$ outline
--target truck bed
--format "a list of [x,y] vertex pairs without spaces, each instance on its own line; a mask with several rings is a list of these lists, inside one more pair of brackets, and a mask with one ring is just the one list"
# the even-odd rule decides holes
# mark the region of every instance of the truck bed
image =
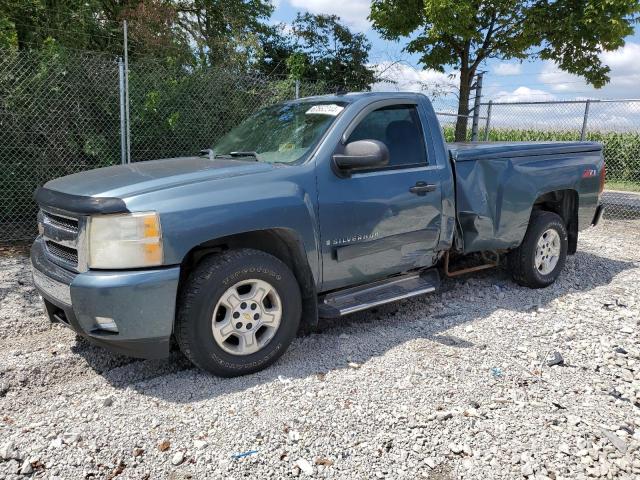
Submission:
[[601,145],[594,142],[493,142],[489,143],[452,143],[448,145],[456,185],[457,233],[457,247],[465,253],[492,250],[510,249],[518,246],[525,234],[532,207],[537,198],[549,192],[572,189],[580,197],[579,214],[579,228],[584,228],[589,225],[598,202],[598,176],[584,178],[584,171],[593,170],[599,173],[603,166]]

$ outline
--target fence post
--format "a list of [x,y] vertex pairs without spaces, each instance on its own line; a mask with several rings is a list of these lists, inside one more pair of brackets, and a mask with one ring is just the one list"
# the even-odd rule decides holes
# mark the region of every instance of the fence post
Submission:
[[581,133],[581,141],[584,141],[586,136],[588,120],[589,113],[591,100],[587,99],[585,104],[585,108],[583,122]]
[[489,139],[489,132],[491,119],[493,103],[491,99],[488,103],[487,112],[487,116],[485,126],[484,137],[484,141],[488,141]]
[[482,83],[484,71],[477,74],[474,104],[473,111],[472,130],[471,141],[477,141],[478,137],[478,132],[480,109],[481,103],[482,89]]
[[125,91],[124,68],[124,64],[122,58],[118,58],[119,82],[120,119],[120,131],[121,153],[121,163],[123,164],[127,163],[127,143],[125,111]]
[[123,20],[123,30],[124,62],[124,78],[125,104],[126,126],[126,141],[127,163],[131,163],[130,133],[130,112],[129,89],[129,76],[128,55],[128,34],[127,21]]
[[298,99],[300,94],[300,81],[301,80],[297,79],[295,81],[295,99]]

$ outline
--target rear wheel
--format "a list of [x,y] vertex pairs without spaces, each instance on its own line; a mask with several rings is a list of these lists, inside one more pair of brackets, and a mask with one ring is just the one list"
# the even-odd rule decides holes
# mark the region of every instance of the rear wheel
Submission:
[[241,249],[203,259],[191,274],[183,288],[176,323],[175,334],[181,350],[197,366],[214,374],[228,377],[252,373],[267,367],[283,354],[295,336],[300,321],[301,309],[300,291],[294,275],[279,259],[260,251],[248,249]]
[[510,270],[515,281],[521,285],[533,288],[543,288],[548,286],[556,280],[564,267],[568,248],[568,237],[565,225],[561,217],[555,213],[543,211],[534,211],[532,215],[522,244],[516,249],[509,253],[508,259]]

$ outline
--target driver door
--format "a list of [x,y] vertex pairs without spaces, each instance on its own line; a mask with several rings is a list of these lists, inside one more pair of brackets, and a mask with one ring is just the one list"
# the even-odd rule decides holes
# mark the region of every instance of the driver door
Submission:
[[418,267],[432,265],[439,236],[442,206],[438,169],[429,162],[418,105],[410,100],[379,107],[369,106],[364,114],[356,117],[357,125],[349,127],[346,143],[366,139],[382,141],[390,152],[389,164],[385,167],[362,171],[355,171],[346,176],[337,174],[329,161],[325,163],[318,174],[319,218],[322,245],[323,291],[365,283]]

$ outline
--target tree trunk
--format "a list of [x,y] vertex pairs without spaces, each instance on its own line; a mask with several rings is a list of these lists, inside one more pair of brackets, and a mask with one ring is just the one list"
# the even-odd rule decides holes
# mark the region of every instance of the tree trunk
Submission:
[[469,104],[471,85],[472,74],[468,69],[462,68],[460,74],[459,96],[458,115],[455,130],[455,141],[465,141],[467,138],[467,130],[469,110]]

